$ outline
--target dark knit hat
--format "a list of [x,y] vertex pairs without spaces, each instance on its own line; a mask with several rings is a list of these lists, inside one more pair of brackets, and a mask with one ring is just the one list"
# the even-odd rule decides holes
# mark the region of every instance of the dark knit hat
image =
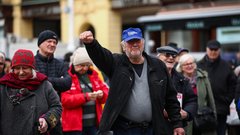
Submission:
[[58,41],[58,37],[55,32],[54,32],[50,30],[45,30],[41,32],[38,37],[38,44],[37,42],[38,46],[43,42],[48,39],[55,39],[57,43]]
[[24,49],[20,49],[16,51],[12,59],[12,63],[11,66],[12,68],[19,65],[29,66],[33,68],[35,68],[34,65],[35,65],[35,61],[33,52],[29,50]]

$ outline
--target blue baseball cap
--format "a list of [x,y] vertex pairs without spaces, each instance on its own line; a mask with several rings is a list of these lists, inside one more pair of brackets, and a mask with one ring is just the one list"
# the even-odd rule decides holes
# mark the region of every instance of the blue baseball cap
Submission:
[[122,34],[122,40],[126,42],[131,40],[134,39],[142,39],[143,38],[142,33],[142,31],[138,28],[129,28],[125,30],[124,30]]

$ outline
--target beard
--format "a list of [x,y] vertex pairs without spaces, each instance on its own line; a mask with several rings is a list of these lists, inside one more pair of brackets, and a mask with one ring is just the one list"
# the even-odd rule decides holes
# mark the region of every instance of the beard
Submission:
[[141,57],[142,55],[140,54],[142,54],[140,50],[136,51],[132,51],[127,53],[127,56],[132,59],[137,59]]

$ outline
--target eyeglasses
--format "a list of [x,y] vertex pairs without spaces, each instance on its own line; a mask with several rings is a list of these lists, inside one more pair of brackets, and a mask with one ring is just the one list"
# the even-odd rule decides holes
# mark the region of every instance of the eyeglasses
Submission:
[[183,64],[182,66],[186,67],[187,66],[191,66],[196,62],[191,62],[189,63]]
[[76,66],[87,67],[91,66],[91,64],[77,64],[79,65],[74,65]]
[[4,63],[0,63],[0,67],[2,65],[4,65]]
[[178,56],[175,54],[167,53],[163,53],[164,56],[168,58],[170,57],[175,58]]

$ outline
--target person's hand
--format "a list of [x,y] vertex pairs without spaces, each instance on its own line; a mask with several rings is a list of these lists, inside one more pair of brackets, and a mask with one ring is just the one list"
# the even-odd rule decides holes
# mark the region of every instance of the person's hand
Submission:
[[48,128],[48,125],[45,119],[43,118],[39,118],[39,123],[38,130],[39,130],[41,134],[46,132]]
[[88,94],[89,98],[91,101],[95,101],[98,95],[98,93],[94,92],[89,92]]
[[168,118],[168,114],[164,108],[163,113],[165,118]]
[[100,99],[103,97],[103,91],[101,90],[99,90],[95,92],[97,94],[97,98]]
[[185,110],[181,109],[180,114],[181,114],[181,118],[184,119],[186,119],[188,116],[188,114]]
[[172,135],[185,135],[185,132],[183,128],[175,128],[174,130],[174,134]]
[[86,43],[88,44],[93,42],[94,38],[92,32],[90,31],[86,31],[82,33],[81,33],[79,37],[81,42]]

